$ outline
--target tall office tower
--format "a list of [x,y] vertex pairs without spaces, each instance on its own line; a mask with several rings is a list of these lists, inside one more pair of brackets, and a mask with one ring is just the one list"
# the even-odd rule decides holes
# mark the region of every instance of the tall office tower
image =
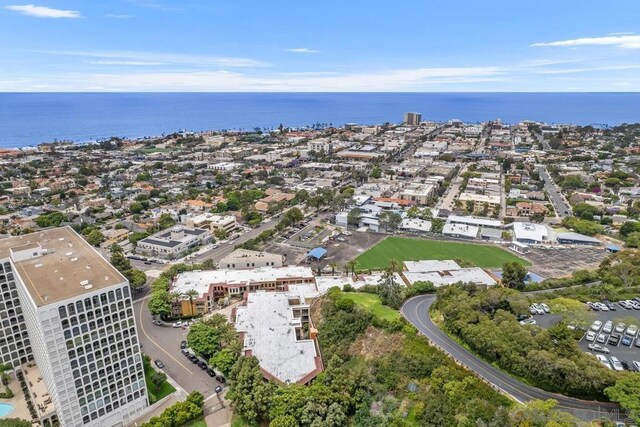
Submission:
[[412,112],[408,112],[404,114],[404,118],[403,123],[412,126],[419,126],[421,122],[421,115],[420,113]]
[[25,395],[35,409],[32,415],[45,425],[57,419],[62,427],[104,427],[125,426],[138,417],[148,404],[140,347],[137,335],[130,289],[127,280],[78,234],[68,226],[0,240],[0,290],[0,315],[3,334],[0,338],[1,361],[12,365],[18,377],[25,377],[28,389]]

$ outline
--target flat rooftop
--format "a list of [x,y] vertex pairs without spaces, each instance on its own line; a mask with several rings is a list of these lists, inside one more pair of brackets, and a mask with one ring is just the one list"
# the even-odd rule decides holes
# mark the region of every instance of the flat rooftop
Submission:
[[13,259],[17,273],[29,292],[35,304],[39,307],[97,290],[126,282],[125,278],[89,244],[70,227],[60,227],[41,231],[25,235],[12,237],[0,240],[0,259]]
[[296,383],[317,369],[316,359],[317,355],[314,341],[310,339],[298,340],[296,336],[295,327],[301,327],[300,321],[294,318],[292,310],[295,306],[289,305],[289,295],[284,292],[272,292],[258,291],[248,295],[247,305],[238,307],[236,314],[236,329],[240,332],[245,332],[244,348],[251,351],[260,363],[260,367],[279,380],[286,383]]

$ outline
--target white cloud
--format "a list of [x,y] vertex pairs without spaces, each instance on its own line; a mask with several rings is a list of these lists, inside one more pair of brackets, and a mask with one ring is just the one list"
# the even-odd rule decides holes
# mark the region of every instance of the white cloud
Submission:
[[40,53],[55,55],[70,56],[101,59],[114,61],[143,62],[161,63],[166,65],[229,68],[264,67],[270,65],[263,62],[248,58],[228,57],[167,53],[153,52],[119,51],[57,51],[36,51]]
[[106,18],[117,19],[130,19],[134,17],[133,15],[125,14],[108,14],[104,15]]
[[613,46],[628,49],[640,49],[640,36],[636,35],[619,35],[617,36],[594,37],[580,38],[567,40],[547,42],[540,42],[532,44],[533,47],[567,47],[590,46]]
[[316,50],[308,48],[288,48],[290,49],[286,49],[286,51],[296,53],[319,53],[319,50]]
[[25,5],[8,5],[4,7],[5,9],[17,12],[24,15],[40,18],[51,18],[55,19],[66,18],[68,19],[81,18],[80,12],[72,10],[55,9],[43,6],[39,6],[31,4]]
[[[34,77],[30,83],[22,82],[19,91],[32,91],[36,85],[48,87],[50,91],[94,91],[98,89],[105,91],[178,91],[239,92],[245,91],[260,92],[353,92],[376,91],[384,92],[434,90],[448,90],[467,84],[503,81],[503,70],[495,67],[449,67],[388,70],[371,73],[358,73],[346,74],[321,72],[317,73],[270,73],[263,75],[250,75],[231,71],[151,72],[101,73],[71,73]],[[17,89],[13,86],[4,85],[0,80],[0,90]]]

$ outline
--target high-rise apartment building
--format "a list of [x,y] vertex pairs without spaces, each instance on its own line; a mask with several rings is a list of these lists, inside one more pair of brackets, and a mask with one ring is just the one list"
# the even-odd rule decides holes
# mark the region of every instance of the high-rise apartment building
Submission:
[[[57,419],[62,427],[104,427],[125,426],[138,417],[148,404],[140,346],[137,335],[130,289],[127,280],[78,234],[68,226],[0,240],[0,332],[0,362],[11,364],[16,372],[38,371],[40,376],[36,380],[45,384],[48,398],[37,405],[37,418],[43,421]],[[37,398],[33,389],[35,380],[29,386],[28,399]]]
[[422,120],[421,115],[420,113],[412,112],[408,112],[404,114],[404,116],[403,123],[412,126],[419,126]]

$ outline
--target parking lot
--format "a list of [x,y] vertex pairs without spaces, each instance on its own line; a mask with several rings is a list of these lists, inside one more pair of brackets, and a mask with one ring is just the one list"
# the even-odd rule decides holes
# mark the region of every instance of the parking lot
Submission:
[[575,247],[556,247],[545,249],[532,247],[529,253],[525,257],[534,264],[528,269],[545,278],[560,277],[566,276],[577,270],[584,269],[597,268],[603,259],[608,255],[603,248],[586,247],[579,246]]
[[[596,334],[594,341],[587,341],[588,330],[584,335],[579,342],[580,347],[587,352],[592,352],[588,346],[594,342],[604,346],[609,349],[610,353],[604,355],[608,357],[615,356],[621,361],[640,361],[640,348],[634,344],[640,339],[638,333],[627,334],[628,327],[632,325],[640,327],[640,310],[629,309],[625,309],[614,303],[617,306],[615,311],[594,311],[592,312],[596,319],[603,324],[599,327],[595,327],[588,329]],[[609,341],[612,333],[616,334],[615,327],[621,323],[625,323],[625,331],[617,333],[622,337],[626,335],[632,338],[631,346],[623,345],[621,340],[615,345]],[[604,332],[604,326],[607,321],[612,321],[613,332]],[[601,336],[600,340],[605,342],[598,342],[598,336]]]

